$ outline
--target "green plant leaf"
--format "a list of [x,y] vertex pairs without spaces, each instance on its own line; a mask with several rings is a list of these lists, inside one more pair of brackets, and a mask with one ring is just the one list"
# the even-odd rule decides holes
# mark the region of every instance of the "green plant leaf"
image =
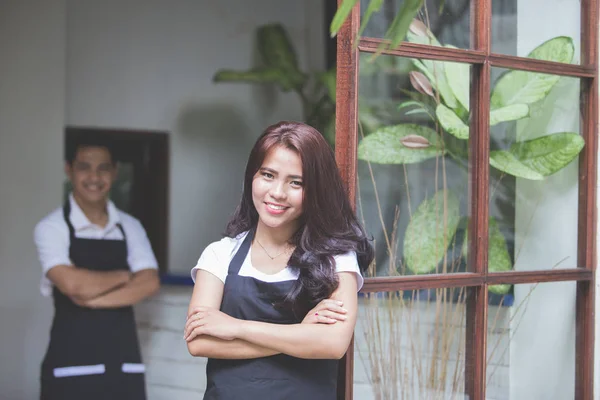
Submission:
[[497,124],[502,122],[518,120],[529,116],[529,106],[525,104],[515,104],[507,106],[500,108],[491,110],[490,115],[490,126],[493,126]]
[[352,9],[359,0],[344,0],[336,12],[332,20],[330,27],[330,34],[332,38],[338,33],[341,28],[343,24],[351,13]]
[[282,79],[281,72],[279,69],[269,68],[256,68],[248,71],[222,70],[217,71],[213,77],[213,82],[219,83],[220,82],[232,82],[255,83],[281,83]]
[[544,176],[538,172],[532,169],[528,166],[524,164],[511,153],[506,151],[490,151],[490,165],[495,168],[508,174],[513,176],[531,180],[543,180]]
[[469,138],[469,126],[464,123],[454,112],[443,104],[439,104],[436,110],[436,115],[439,121],[442,126],[446,131],[459,139],[465,140]]
[[405,113],[405,115],[412,115],[423,114],[428,116],[431,117],[431,116],[427,110],[423,109],[414,109]]
[[[504,235],[501,232],[495,218],[490,217],[488,231],[489,231],[488,246],[488,272],[506,272],[512,270],[513,267]],[[500,284],[496,285],[489,285],[488,290],[493,293],[503,295],[509,292],[511,285],[509,284]]]
[[[445,77],[453,94],[464,109],[468,111],[470,107],[469,99],[470,95],[470,68],[469,64],[450,62],[443,62]],[[457,47],[447,45],[448,48],[455,48]]]
[[280,69],[282,76],[282,87],[285,92],[292,89],[301,90],[308,77],[299,70],[296,54],[288,34],[282,25],[278,24],[270,24],[258,27],[257,34],[258,49],[267,68]]
[[408,100],[403,102],[398,105],[397,109],[400,110],[404,108],[412,106],[420,108],[426,108],[426,106],[424,103],[412,100]]
[[459,202],[456,196],[451,192],[442,190],[437,192],[432,198],[423,201],[412,216],[405,233],[404,244],[404,255],[407,267],[416,274],[423,274],[432,272],[436,270],[455,234],[460,219],[459,210]]
[[391,24],[385,36],[391,40],[390,48],[395,48],[403,41],[407,34],[411,23],[421,8],[424,0],[404,0],[400,9]]
[[[491,99],[491,108],[495,109],[515,104],[532,104],[544,98],[558,81],[561,76],[514,70],[507,72],[499,79],[492,92]],[[549,40],[534,49],[528,56],[529,58],[564,63],[571,63],[574,55],[574,44],[571,38],[565,36],[561,36]]]
[[[512,270],[513,267],[504,235],[502,234],[494,217],[489,217],[488,236],[488,272],[506,272]],[[511,286],[510,284],[499,284],[497,285],[491,285],[487,288],[490,292],[501,295],[507,294],[510,290]],[[468,247],[468,228],[465,231],[465,239],[463,242],[462,253],[464,258],[467,259]]]
[[419,113],[427,114],[426,115],[433,120],[436,120],[433,114],[433,110],[427,105],[419,101],[410,100],[401,103],[397,108],[399,111],[405,108],[410,107],[416,107],[406,112],[405,111],[405,115],[411,115]]
[[383,0],[371,0],[365,13],[361,18],[362,19],[358,34],[357,35],[358,39],[362,35],[373,13],[374,13],[380,10],[384,2]]
[[336,100],[336,68],[334,67],[327,71],[318,75],[320,81],[326,88],[329,96],[334,103]]
[[514,143],[510,149],[511,153],[526,166],[546,177],[552,175],[566,166],[574,160],[583,148],[585,143],[583,138],[575,133],[564,132],[547,135],[527,141]]
[[[417,163],[443,154],[440,138],[435,131],[428,127],[414,124],[403,124],[399,125],[381,127],[361,140],[358,147],[358,158],[365,161],[382,164],[404,164]],[[431,145],[427,148],[417,149],[404,146],[401,141],[405,137],[411,135],[418,135],[428,140]]]

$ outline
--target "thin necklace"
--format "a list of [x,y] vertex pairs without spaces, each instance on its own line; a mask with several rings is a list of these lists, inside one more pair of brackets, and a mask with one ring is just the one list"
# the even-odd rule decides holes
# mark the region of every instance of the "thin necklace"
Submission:
[[263,250],[268,257],[272,260],[273,260],[283,254],[288,248],[287,243],[286,245],[282,251],[278,254],[274,256],[271,256],[264,246],[262,245],[258,239],[259,238],[255,238],[256,240],[256,241]]

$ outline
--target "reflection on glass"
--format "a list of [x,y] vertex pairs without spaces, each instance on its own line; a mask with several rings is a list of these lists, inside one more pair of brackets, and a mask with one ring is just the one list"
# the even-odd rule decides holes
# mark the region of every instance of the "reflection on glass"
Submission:
[[368,54],[362,54],[360,62],[359,117],[361,137],[358,149],[358,210],[367,230],[375,238],[376,252],[376,263],[372,274],[379,276],[464,272],[466,268],[466,242],[468,177],[469,107],[470,66],[466,64],[382,56],[374,58]]
[[361,400],[382,399],[464,399],[465,365],[466,309],[465,305],[468,289],[464,288],[445,289],[365,294],[359,298],[359,314],[355,334],[354,397]]
[[494,272],[533,270],[577,267],[578,175],[578,156],[584,145],[584,141],[580,134],[579,79],[520,71],[506,71],[493,69],[494,81],[491,94],[490,181],[489,257],[488,270]]
[[[492,51],[495,53],[553,61],[564,63],[579,63],[578,59],[580,36],[580,1],[548,0],[493,0],[492,5]],[[546,50],[540,52],[539,47],[545,44]],[[540,10],[544,10],[543,18],[540,18]]]
[[[416,43],[423,43],[436,46],[449,45],[460,48],[470,48],[470,0],[426,0],[415,17],[424,30],[414,26],[404,40]],[[362,34],[363,37],[390,38],[388,33],[391,27],[398,24],[394,22],[402,11],[405,0],[393,0],[383,2],[380,12],[368,13],[369,5],[373,0],[361,0],[361,21],[368,17],[368,21]],[[427,36],[419,34],[425,31],[429,32]]]
[[488,314],[487,364],[486,373],[487,379],[486,398],[499,400],[522,399],[572,399],[574,391],[575,345],[575,314],[576,282],[561,282],[557,283],[525,284],[514,285],[514,301],[506,295],[501,304],[511,307],[489,306]]

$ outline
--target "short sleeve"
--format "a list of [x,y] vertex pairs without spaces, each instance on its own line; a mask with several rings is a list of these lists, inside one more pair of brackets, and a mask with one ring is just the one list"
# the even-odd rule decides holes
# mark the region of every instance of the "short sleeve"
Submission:
[[236,244],[236,240],[226,237],[207,246],[201,255],[195,267],[192,268],[191,273],[191,278],[195,283],[196,275],[198,270],[204,270],[209,272],[217,277],[224,283],[226,279],[231,256]]
[[123,222],[123,229],[125,230],[128,250],[128,262],[130,269],[133,273],[146,269],[158,269],[158,263],[156,259],[146,232],[141,223],[136,219],[128,215],[121,214]]
[[40,289],[43,296],[50,296],[52,288],[52,283],[46,276],[47,272],[52,268],[59,265],[71,265],[69,254],[69,237],[67,225],[61,221],[54,221],[50,217],[39,222],[34,229],[34,240],[42,270],[42,276]]
[[357,286],[359,291],[364,283],[364,279],[360,271],[356,254],[355,252],[349,252],[344,254],[335,256],[334,260],[336,264],[336,273],[345,272],[354,272],[356,276],[357,280]]

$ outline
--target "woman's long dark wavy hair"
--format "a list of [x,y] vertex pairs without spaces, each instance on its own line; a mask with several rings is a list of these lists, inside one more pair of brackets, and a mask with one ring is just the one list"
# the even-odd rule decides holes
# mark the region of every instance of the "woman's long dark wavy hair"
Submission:
[[242,199],[227,226],[225,235],[233,238],[244,232],[255,228],[258,221],[258,214],[252,201],[252,183],[268,152],[278,146],[290,149],[301,157],[304,194],[303,201],[303,212],[300,227],[289,241],[297,247],[289,259],[289,266],[299,270],[299,277],[285,301],[297,315],[304,315],[320,301],[331,296],[338,286],[338,282],[333,256],[355,251],[362,273],[366,270],[374,257],[374,251],[362,227],[359,223],[344,189],[332,149],[316,129],[303,123],[283,121],[267,128],[257,141],[251,151],[245,172]]

